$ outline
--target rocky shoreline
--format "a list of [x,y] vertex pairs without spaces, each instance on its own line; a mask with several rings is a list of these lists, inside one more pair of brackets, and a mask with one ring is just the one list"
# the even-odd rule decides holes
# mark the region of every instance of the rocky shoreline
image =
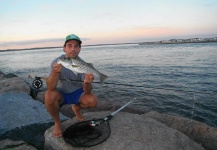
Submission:
[[[113,148],[120,149],[130,149],[130,147],[135,149],[177,149],[177,141],[180,149],[202,149],[213,150],[217,149],[217,128],[209,126],[203,123],[196,121],[180,117],[163,114],[155,112],[148,112],[130,107],[127,107],[111,121],[111,127],[113,131],[110,138],[105,142],[93,148],[94,149],[109,149]],[[5,109],[7,108],[10,110],[3,110],[7,113],[2,113],[0,121],[0,149],[31,149],[29,150],[37,149],[41,149],[41,144],[45,145],[44,149],[70,149],[78,149],[66,144],[62,138],[58,139],[51,136],[53,123],[48,114],[43,104],[44,102],[44,91],[33,91],[32,87],[21,78],[11,74],[5,74],[0,71],[0,101]],[[82,111],[87,118],[93,116],[104,115],[114,111],[124,104],[118,102],[114,102],[107,100],[100,100],[98,105],[96,108],[86,109]],[[63,129],[65,129],[75,122],[74,115],[70,105],[66,105],[61,108],[61,113],[67,117],[63,119]],[[42,132],[40,136],[44,137],[44,141],[40,141],[40,146],[27,140],[25,141],[25,136],[31,136],[33,139],[37,137],[33,133],[33,129],[41,123],[47,123],[43,130],[39,128]],[[4,136],[6,127],[11,127],[10,131],[16,129],[16,125],[20,129],[25,127],[29,129],[27,133],[22,130],[24,132],[13,132],[10,134],[20,134],[20,139],[9,138],[12,136]],[[8,107],[11,103],[5,103],[11,100],[15,105]],[[19,114],[21,118],[14,122],[13,121]],[[122,140],[123,136],[127,137],[132,140]],[[12,114],[7,114],[14,109],[17,110]],[[34,100],[30,95],[31,93],[35,93]],[[20,108],[25,109],[29,112],[23,111],[23,113]],[[11,116],[10,120],[7,120],[7,116]],[[133,120],[138,122],[137,123],[132,123]],[[119,143],[116,142],[112,139],[116,139]],[[124,131],[121,127],[125,126]],[[16,105],[20,107],[15,109]],[[18,123],[22,120],[22,124]],[[123,146],[127,144],[129,147]],[[34,123],[29,124],[30,121]],[[91,147],[85,149],[92,149]],[[30,105],[25,106],[27,103]],[[33,110],[32,114],[29,113]],[[35,119],[32,119],[33,115]],[[37,142],[36,138],[34,142]]]

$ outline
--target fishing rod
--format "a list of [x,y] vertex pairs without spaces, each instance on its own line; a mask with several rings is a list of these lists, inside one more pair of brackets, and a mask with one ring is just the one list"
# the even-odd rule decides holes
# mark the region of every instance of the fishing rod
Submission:
[[[177,92],[186,92],[191,95],[193,92],[193,108],[191,114],[192,114],[191,119],[193,119],[195,109],[195,105],[197,105],[199,107],[207,114],[203,107],[200,105],[198,105],[202,103],[196,102],[195,101],[195,93],[197,93],[202,94],[200,93],[207,94],[212,94],[214,93],[205,92],[201,92],[193,90],[186,90],[188,91],[180,89],[178,90],[167,88],[163,87],[165,88],[159,88],[145,87],[146,89],[149,88],[161,90],[173,90]],[[33,79],[34,79],[32,83],[32,86],[36,89],[42,88],[43,84],[42,80],[45,80],[49,77],[43,76],[39,76],[29,75],[28,78]],[[124,86],[135,87],[144,88],[144,86],[139,86],[127,84],[115,83],[106,83],[108,82],[104,83],[104,84],[113,85],[119,85]],[[82,83],[84,81],[74,80],[62,79],[60,80],[65,80],[71,82],[78,82]],[[214,124],[214,126],[217,126],[213,122],[209,116],[208,117],[212,124]],[[93,83],[102,84],[99,82],[91,82]],[[156,93],[153,95],[156,96]],[[188,87],[183,87],[186,88]]]
[[104,118],[93,119],[85,121],[80,122],[73,124],[66,129],[63,133],[63,137],[65,142],[73,146],[78,147],[88,147],[92,146],[97,145],[103,142],[110,136],[111,132],[111,130],[109,120],[113,118],[113,116],[119,112],[135,100],[136,98],[133,99],[114,112]]
[[[138,85],[127,84],[117,83],[104,82],[103,84],[108,85],[124,86],[133,87],[143,88],[150,89],[167,90],[173,90],[177,92],[185,92],[198,93],[209,94],[213,94],[209,92],[203,92],[192,90],[191,89],[187,90],[177,89],[169,88],[161,87],[163,88],[157,87],[159,88],[153,87],[147,87],[146,85],[146,87]],[[28,78],[33,79],[34,79],[32,83],[32,86],[36,89],[42,88],[43,84],[42,80],[45,80],[49,77],[45,76],[36,76],[32,74],[28,75]],[[72,82],[84,83],[83,82],[82,80],[76,80],[62,79],[58,79],[61,80]],[[102,84],[101,82],[94,82],[96,81],[93,82],[91,83]],[[184,88],[188,88],[186,87],[184,86]]]
[[[130,84],[114,83],[104,82],[106,83],[102,83],[108,85],[124,86],[133,87],[144,88],[148,89],[163,90],[172,90],[178,92],[183,92],[194,93],[192,94],[197,93],[202,94],[200,93],[207,94],[212,94],[214,93],[207,92],[203,92],[192,90],[191,89],[187,90],[177,89],[169,88],[161,87],[163,88],[157,87],[159,88],[153,87],[147,87],[134,85]],[[43,76],[37,76],[30,74],[27,78],[34,79],[32,83],[32,86],[36,89],[42,88],[43,84],[42,80],[45,80],[49,77]],[[75,80],[63,79],[59,79],[62,80],[68,81],[70,82],[74,82],[83,83],[83,81],[79,80]],[[101,82],[100,82],[93,82],[91,83],[102,84]],[[185,88],[189,89],[188,88],[184,86],[184,88]],[[182,86],[181,88],[183,88]]]
[[[45,80],[49,77],[43,76],[36,76],[31,74],[27,76],[29,77],[27,78],[34,79],[32,83],[32,86],[37,89],[41,88],[43,85],[42,79],[43,80]],[[129,84],[116,83],[115,83],[106,82],[102,84],[112,85],[124,86],[135,87],[144,87],[142,86],[131,85]],[[72,82],[84,83],[83,82],[82,80],[76,80],[62,79],[58,79],[61,80]],[[103,83],[99,82],[95,82],[95,81],[91,83],[101,84]]]

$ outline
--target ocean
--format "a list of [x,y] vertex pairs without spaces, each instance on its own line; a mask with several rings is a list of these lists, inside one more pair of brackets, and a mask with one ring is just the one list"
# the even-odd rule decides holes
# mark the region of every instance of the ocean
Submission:
[[[101,72],[109,76],[104,85],[94,83],[94,93],[96,93],[100,99],[122,102],[125,103],[130,100],[135,99],[131,106],[137,108],[147,111],[156,111],[162,113],[183,117],[199,121],[215,127],[217,126],[217,43],[189,43],[187,44],[164,44],[142,45],[133,44],[119,45],[95,46],[90,46],[82,47],[81,50],[80,57],[87,62],[92,64]],[[23,78],[26,81],[31,84],[33,80],[27,78],[29,74],[33,74],[37,76],[48,76],[50,71],[50,64],[53,59],[64,53],[62,48],[55,48],[51,49],[28,50],[18,51],[0,52],[0,71],[7,73],[12,73]],[[99,78],[96,77],[95,81],[99,82]]]

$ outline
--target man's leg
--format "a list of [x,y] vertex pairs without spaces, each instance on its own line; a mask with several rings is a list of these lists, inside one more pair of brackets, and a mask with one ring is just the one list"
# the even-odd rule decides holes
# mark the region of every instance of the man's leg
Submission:
[[46,91],[45,96],[45,105],[48,111],[53,119],[55,124],[54,123],[53,135],[57,137],[61,137],[62,135],[61,122],[59,116],[60,107],[60,103],[62,99],[62,97],[60,93],[56,90],[52,90],[54,91]]
[[84,120],[84,118],[82,114],[80,112],[81,109],[88,108],[96,107],[98,98],[97,97],[96,95],[92,93],[88,94],[84,94],[86,93],[82,94],[79,100],[79,104],[77,105],[73,104],[72,106],[72,110],[73,110],[76,116],[77,120],[82,121]]

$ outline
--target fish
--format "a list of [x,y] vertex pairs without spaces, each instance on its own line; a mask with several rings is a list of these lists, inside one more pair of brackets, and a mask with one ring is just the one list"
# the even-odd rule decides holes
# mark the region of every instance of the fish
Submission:
[[76,76],[79,73],[91,73],[99,77],[101,83],[103,84],[104,82],[108,77],[108,76],[100,72],[92,66],[94,65],[90,63],[86,63],[85,61],[71,58],[60,58],[57,60],[57,64],[61,64],[64,67],[72,71]]

